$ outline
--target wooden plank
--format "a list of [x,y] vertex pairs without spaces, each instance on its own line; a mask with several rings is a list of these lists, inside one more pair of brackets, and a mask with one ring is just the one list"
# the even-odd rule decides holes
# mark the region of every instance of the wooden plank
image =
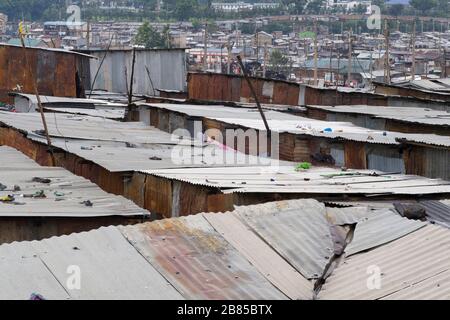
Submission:
[[365,144],[358,142],[349,142],[344,142],[345,165],[347,168],[356,169],[367,169],[367,164],[365,148]]

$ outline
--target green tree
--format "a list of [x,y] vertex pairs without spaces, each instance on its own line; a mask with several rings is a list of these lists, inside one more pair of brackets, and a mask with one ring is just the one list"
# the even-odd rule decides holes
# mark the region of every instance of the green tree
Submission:
[[409,2],[412,7],[421,13],[428,13],[429,11],[437,6],[437,0],[410,0],[410,2]]
[[192,24],[194,30],[197,31],[201,30],[201,29],[203,25],[202,21],[198,18],[193,18],[189,19],[189,20]]
[[374,5],[378,6],[381,10],[381,12],[386,12],[386,0],[373,0],[372,3],[372,5]]
[[175,4],[175,8],[173,12],[174,17],[178,20],[181,21],[187,21],[191,18],[193,18],[199,16],[199,6],[197,0],[176,0]]
[[402,4],[391,4],[393,5],[389,6],[388,13],[393,16],[399,16],[403,13],[404,9],[404,5]]
[[312,14],[319,14],[321,13],[321,9],[324,8],[324,0],[312,0],[307,4],[306,8],[306,12]]
[[307,3],[307,0],[289,0],[285,2],[291,12],[297,14],[302,14],[304,10]]
[[275,72],[280,73],[284,72],[288,66],[289,62],[289,59],[283,55],[281,51],[277,50],[273,50],[271,53],[269,62],[270,66],[270,70]]
[[139,29],[134,39],[136,45],[144,46],[146,48],[167,48],[167,38],[159,33],[157,29],[153,27],[146,21]]

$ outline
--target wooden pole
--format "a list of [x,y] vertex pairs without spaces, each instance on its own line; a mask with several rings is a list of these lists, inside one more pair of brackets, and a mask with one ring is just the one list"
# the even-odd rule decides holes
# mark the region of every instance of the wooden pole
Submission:
[[318,52],[317,33],[317,20],[314,20],[314,34],[315,32],[314,39],[314,86],[318,87]]
[[385,23],[385,42],[386,46],[385,61],[385,83],[387,84],[391,84],[390,69],[390,62],[389,57],[390,53],[389,46],[390,46],[389,41],[389,33],[388,22],[386,18]]
[[264,47],[264,57],[263,74],[263,78],[267,77],[266,76],[266,73],[267,65],[269,58],[268,60],[267,49],[267,44],[265,44]]
[[206,21],[205,25],[204,38],[204,56],[203,67],[203,71],[206,72],[208,68],[207,57],[207,29],[208,25]]
[[128,97],[128,103],[129,107],[132,103],[133,93],[133,91],[134,73],[135,69],[136,53],[136,49],[134,46],[132,51],[133,55],[132,60],[132,65],[130,81],[130,87]]
[[227,57],[228,55],[227,62],[227,74],[230,74],[231,68],[231,58],[232,48],[229,37],[228,39],[227,48]]
[[416,20],[414,20],[413,26],[412,45],[412,66],[411,71],[412,81],[416,80],[415,79],[416,71],[416,32]]
[[253,86],[247,74],[247,72],[245,68],[241,59],[240,54],[239,56],[238,54],[237,59],[241,68],[243,75],[246,80],[252,94],[254,98],[262,119],[267,132],[270,133],[270,129],[267,121],[259,101],[259,99]]
[[46,119],[41,101],[36,82],[31,66],[28,59],[25,41],[24,38],[24,34],[20,34],[20,38],[22,46],[26,64],[28,68],[29,76],[31,80],[33,87],[34,92],[36,97],[41,118],[48,147],[49,147],[50,157],[52,166],[56,166],[55,156],[54,156],[52,144],[47,124]]
[[352,29],[350,29],[349,34],[349,44],[348,69],[348,81],[350,85],[352,70]]

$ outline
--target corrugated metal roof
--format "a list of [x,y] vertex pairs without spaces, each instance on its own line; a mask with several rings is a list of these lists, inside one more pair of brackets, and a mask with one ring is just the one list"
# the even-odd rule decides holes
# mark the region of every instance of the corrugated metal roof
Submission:
[[383,174],[378,172],[379,176],[373,176],[378,171],[362,170],[349,170],[343,173],[340,169],[314,167],[306,171],[296,171],[294,166],[281,166],[277,167],[260,167],[256,166],[248,167],[216,168],[190,168],[163,170],[147,170],[142,172],[149,174],[170,179],[186,182],[196,185],[201,185],[219,188],[225,193],[294,193],[317,194],[353,194],[376,195],[408,195],[446,193],[450,192],[450,182],[438,179],[430,179],[417,176],[397,174]]
[[[296,300],[308,300],[312,299],[313,283],[304,278],[300,273],[289,264],[247,226],[240,220],[238,216],[232,213],[221,214],[204,214],[204,216],[213,227],[254,266],[262,274],[276,287],[291,299]],[[264,205],[260,205],[261,210]]]
[[[0,268],[2,275],[0,279],[0,299],[29,299],[32,293],[38,293],[47,299],[183,299],[180,294],[135,250],[115,227],[108,227],[88,232],[59,237],[54,237],[46,240],[29,242],[14,243],[0,246]],[[71,266],[78,266],[80,271],[80,290],[75,289],[71,290],[68,286],[68,279],[74,272],[67,268]]]
[[[42,294],[46,299],[284,299],[313,299],[312,283],[303,277],[298,271],[314,269],[322,275],[325,268],[322,262],[322,255],[334,246],[330,223],[325,219],[325,206],[314,200],[291,200],[238,208],[233,212],[221,214],[205,214],[169,219],[131,226],[111,227],[39,241],[23,242],[0,245],[0,299],[29,299],[32,293]],[[393,241],[391,236],[394,230],[405,229],[404,221],[395,220],[383,213],[371,213],[368,220],[359,220],[360,208],[355,208],[354,216],[358,221],[354,242],[371,239],[370,244],[379,246],[371,251],[344,256],[318,293],[318,299],[450,298],[448,263],[450,259],[450,234],[447,229],[429,225]],[[381,269],[381,288],[377,290],[367,288],[368,268],[375,265]],[[67,269],[71,266],[79,266],[81,273],[81,287],[78,291],[69,287],[68,280],[72,273]],[[372,242],[374,230],[384,237],[382,242]],[[371,222],[372,215],[378,217]]]
[[[359,127],[347,122],[336,122],[317,120],[288,114],[270,110],[265,113],[270,129],[279,133],[286,132],[298,135],[321,137],[333,139],[342,139],[361,142],[385,144],[398,144],[395,139],[409,135],[407,134],[392,132],[386,132]],[[159,108],[183,113],[188,115],[207,118],[231,124],[259,130],[265,130],[264,124],[257,110],[250,108],[246,109],[241,107],[237,108],[213,105],[194,105],[172,104],[147,104],[143,103],[139,105],[147,105]],[[327,132],[323,130],[331,127],[332,132]]]
[[326,208],[326,217],[329,222],[334,225],[349,225],[358,223],[363,220],[367,217],[373,214],[369,207],[348,207],[346,208]]
[[230,244],[212,228],[202,215],[197,215],[120,228],[122,232],[131,244],[185,297],[189,299],[287,299],[284,295],[274,287]]
[[351,243],[347,246],[345,251],[348,256],[377,247],[386,243],[393,241],[419,229],[426,225],[422,222],[407,219],[402,217],[390,210],[376,210],[371,214],[360,220],[356,226]]
[[370,115],[377,118],[392,119],[406,122],[445,126],[450,126],[450,113],[443,111],[414,107],[398,107],[376,106],[363,105],[339,106],[316,106],[314,105],[307,108],[324,110],[337,113],[359,114]]
[[[44,96],[40,96],[42,105],[46,111],[50,111],[76,114],[94,116],[118,120],[125,119],[127,104],[112,103],[105,100],[73,98],[65,97]],[[15,97],[14,102],[15,108],[17,112],[37,112],[38,108],[37,97],[34,95],[19,93],[12,93]]]
[[397,141],[403,143],[415,143],[425,145],[432,145],[440,147],[446,147],[446,148],[450,147],[450,137],[446,136],[435,135],[421,134],[409,134],[406,136],[401,138],[397,138]]
[[242,208],[236,211],[237,215],[269,245],[308,279],[315,279],[320,277],[333,255],[334,244],[331,237],[328,223],[325,217],[325,209],[323,205],[313,200],[306,200],[301,203],[301,207],[295,209],[274,211],[270,210],[260,210],[258,206],[248,209]]
[[80,115],[85,115],[110,119],[121,120],[125,118],[126,112],[124,108],[111,107],[103,108],[88,109],[82,108],[72,108],[48,107],[44,107],[44,110],[47,111],[65,113]]
[[440,84],[439,81],[433,81],[425,79],[421,80],[415,80],[410,82],[410,85],[421,90],[431,91],[442,92],[450,92],[450,88],[444,84]]
[[[39,95],[42,104],[52,105],[53,104],[71,104],[79,106],[77,107],[85,106],[87,109],[91,105],[119,106],[127,106],[124,104],[112,103],[105,100],[99,99],[74,98],[70,97],[57,97],[55,96]],[[28,100],[31,104],[37,105],[37,99],[35,94],[29,94],[16,92],[12,92],[11,95],[18,97],[22,97]]]
[[[354,255],[345,260],[333,273],[327,280],[319,294],[319,299],[397,299],[401,298],[418,299],[450,299],[450,294],[448,278],[450,255],[450,234],[447,229],[435,226],[429,225],[404,237],[366,253]],[[379,289],[371,287],[374,269],[379,268],[381,280]]]
[[[261,164],[260,158],[237,152],[228,148],[224,148],[216,143],[203,143],[187,138],[180,140],[178,136],[167,133],[140,122],[119,122],[103,118],[55,113],[47,113],[46,118],[53,145],[64,150],[96,163],[112,172],[152,169],[190,167],[211,167],[234,166],[238,163],[245,166],[257,163]],[[42,124],[39,113],[20,113],[0,112],[0,122],[27,133],[28,138],[46,144],[46,138],[41,134]],[[231,158],[237,161],[231,161],[224,161]]]
[[444,224],[448,227],[450,227],[450,205],[440,201],[434,201],[428,200],[430,201],[420,201],[420,205],[422,205],[425,209],[428,220],[435,222],[439,222]]
[[[42,167],[18,151],[10,147],[0,146],[0,183],[5,186],[5,190],[0,190],[0,197],[12,195],[16,201],[11,202],[5,201],[0,201],[0,217],[79,217],[124,216],[133,216],[150,215],[148,211],[137,206],[131,201],[120,196],[109,194],[87,179],[77,176],[62,168],[54,167]],[[50,183],[33,182],[33,178],[50,179]],[[32,197],[36,192],[44,192],[45,197]],[[90,200],[93,205],[88,207],[82,202]],[[14,190],[14,186],[18,186],[21,190]]]
[[[83,53],[56,48],[48,48],[36,47],[32,47],[28,46],[27,49],[40,50],[59,53],[75,55],[82,56],[94,59],[98,59],[95,56]],[[16,45],[12,44],[0,43],[0,47],[15,47],[22,48],[22,45]]]

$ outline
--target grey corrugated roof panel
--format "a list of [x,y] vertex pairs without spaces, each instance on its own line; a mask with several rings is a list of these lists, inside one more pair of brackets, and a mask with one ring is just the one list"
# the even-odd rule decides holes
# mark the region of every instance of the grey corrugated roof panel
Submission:
[[[346,122],[335,122],[312,119],[274,111],[265,111],[265,113],[270,129],[279,133],[286,132],[298,135],[321,137],[333,139],[340,139],[370,143],[391,144],[398,144],[395,139],[406,135],[388,131],[385,135],[383,131],[372,130],[354,125]],[[265,130],[264,124],[257,110],[248,108],[236,108],[214,105],[194,105],[172,104],[141,104],[183,113],[192,116],[208,118],[235,125],[239,125],[250,128],[260,130]],[[332,128],[333,132],[323,132],[328,128]]]
[[111,107],[105,106],[95,107],[95,109],[77,108],[67,107],[69,108],[59,107],[54,107],[44,106],[44,110],[52,112],[61,113],[65,113],[77,115],[84,115],[109,119],[118,120],[124,120],[126,113],[125,107]]
[[[229,119],[238,118],[250,120],[260,120],[261,118],[258,109],[247,107],[232,107],[214,104],[210,105],[202,104],[198,105],[192,104],[178,104],[156,103],[139,103],[140,106],[149,106],[181,113],[195,117],[200,117],[220,119]],[[264,113],[268,121],[269,120],[297,120],[296,116],[285,113],[269,110],[265,110]]]
[[309,279],[316,279],[320,277],[333,255],[334,247],[330,232],[329,225],[325,217],[325,207],[321,204],[313,200],[302,202],[302,208],[286,210],[280,210],[268,212],[259,210],[256,206],[248,209],[242,208],[236,211],[237,216],[242,220],[269,245],[301,273],[305,277]]
[[422,281],[419,281],[406,288],[391,294],[385,299],[394,300],[448,300],[450,296],[450,270],[446,270],[431,277]]
[[96,117],[111,119],[117,120],[121,120],[125,118],[126,112],[124,108],[115,108],[117,107],[105,108],[88,109],[82,108],[72,108],[50,107],[44,107],[44,110],[54,112],[73,114],[80,115],[86,115]]
[[[104,118],[84,116],[55,113],[46,113],[46,119],[50,136],[86,140],[132,142],[136,144],[145,143],[176,144],[171,135],[167,133],[146,125],[140,122],[120,122]],[[25,132],[30,133],[43,130],[42,122],[39,113],[20,113],[0,112],[0,121],[6,125]]]
[[410,85],[413,87],[420,88],[418,89],[429,91],[438,91],[438,92],[442,91],[446,91],[449,89],[445,86],[440,84],[433,81],[424,79],[425,80],[415,80],[410,82]]
[[6,146],[0,146],[0,170],[16,170],[20,168],[42,168],[39,164],[29,158],[19,151],[13,148]]
[[[27,47],[27,49],[40,50],[49,51],[58,53],[75,55],[80,56],[87,57],[93,59],[97,59],[97,57],[91,55],[73,51],[63,50],[65,49],[53,48],[52,48],[32,47]],[[2,43],[0,43],[0,46],[9,47],[14,47],[23,48],[22,45],[17,45]]]
[[[38,241],[15,243],[0,246],[0,270],[2,270],[0,299],[29,299],[32,293],[39,293],[47,299],[182,299],[181,295],[135,250],[123,236],[116,227],[107,227],[92,231]],[[70,266],[80,267],[80,290],[68,288],[69,278],[75,271]]]
[[350,244],[346,247],[345,251],[348,256],[377,247],[386,243],[393,241],[419,229],[425,226],[425,223],[409,219],[402,217],[390,210],[377,210],[359,221],[354,232],[353,238]]
[[[114,216],[144,216],[151,215],[148,211],[139,207],[131,201],[123,197],[107,193],[85,178],[77,176],[62,168],[54,167],[41,167],[18,151],[8,147],[0,147],[0,181],[7,189],[0,191],[0,196],[14,195],[15,202],[0,202],[0,217],[91,217]],[[26,197],[40,191],[44,192],[46,198],[34,197]],[[35,177],[43,179],[50,179],[49,183],[32,182]],[[83,202],[89,200],[93,206],[86,206]],[[19,186],[20,190],[14,191],[14,186]]]
[[122,227],[121,231],[131,244],[185,297],[189,299],[284,299],[288,298],[269,283],[259,272],[255,267],[218,233],[212,227],[201,214],[193,216],[165,220],[134,226]]
[[[236,152],[228,149],[224,150],[220,146],[208,143],[203,146],[197,146],[189,144],[174,145],[161,143],[137,144],[130,147],[124,142],[52,138],[53,145],[67,152],[75,154],[82,158],[89,160],[105,168],[111,172],[115,172],[164,169],[209,167],[213,168],[218,167],[233,167],[237,165],[233,160],[230,164],[225,161],[230,154],[240,164],[244,166],[252,166],[261,162],[261,158]],[[46,140],[44,137],[35,135],[28,135],[29,138],[40,143],[46,144]]]
[[[100,99],[83,98],[63,97],[55,96],[39,95],[42,104],[47,104],[49,105],[61,103],[64,104],[90,105],[95,105],[116,106],[116,107],[121,106],[126,107],[126,104],[121,104],[113,103]],[[23,97],[29,100],[33,104],[37,105],[37,100],[36,95],[16,92],[11,92],[10,95]]]
[[407,137],[397,138],[397,141],[403,143],[408,143],[426,145],[432,145],[440,147],[444,147],[449,148],[450,146],[450,137],[446,136],[435,135],[419,134],[409,134]]
[[440,79],[436,79],[436,81],[445,86],[449,88],[450,88],[450,78],[442,78]]
[[444,193],[450,193],[450,182],[438,179],[431,179],[412,175],[392,174],[383,174],[378,172],[379,176],[372,176],[375,171],[367,170],[348,170],[344,174],[354,174],[354,176],[330,177],[330,175],[338,175],[343,174],[342,170],[331,168],[320,168],[316,167],[303,172],[296,172],[294,166],[283,166],[276,167],[260,167],[262,166],[222,168],[192,168],[163,170],[146,170],[141,172],[148,174],[193,184],[219,188],[225,193],[294,193],[317,194],[356,194],[377,195],[402,194],[406,195]]
[[[354,207],[367,207],[370,209],[394,209],[394,205],[392,201],[386,200],[382,200],[366,201],[362,200],[354,201],[327,201],[329,200],[323,202],[328,206],[339,208]],[[332,209],[334,208],[329,208]]]
[[268,245],[245,225],[239,219],[235,214],[230,212],[223,214],[218,213],[210,214],[204,214],[204,216],[212,226],[252,264],[262,274],[276,287],[291,299],[296,300],[312,300],[313,290],[313,283],[305,278],[281,257]]
[[[396,299],[400,298],[417,299],[450,299],[450,294],[448,278],[445,274],[449,271],[450,251],[450,234],[447,229],[432,225],[428,225],[397,240],[366,253],[357,254],[346,259],[333,273],[327,280],[319,294],[319,299],[344,299],[348,300],[359,299]],[[374,284],[374,272],[381,275],[379,289],[369,286]]]
[[348,106],[344,105],[334,106],[319,106],[314,105],[307,108],[318,109],[337,113],[360,114],[369,115],[377,118],[392,119],[405,122],[445,126],[450,126],[450,113],[443,111],[434,110],[425,108],[407,107],[395,107],[379,106],[357,105]]
[[346,208],[326,208],[326,217],[329,222],[334,225],[349,225],[358,223],[363,220],[367,217],[373,214],[369,207],[348,207]]
[[419,201],[420,205],[424,207],[426,211],[427,219],[431,221],[444,223],[446,226],[450,225],[450,203],[446,204],[445,202],[429,200]]
[[[140,122],[119,122],[103,118],[53,113],[47,113],[46,118],[53,145],[64,150],[96,163],[112,172],[169,168],[235,166],[236,162],[227,163],[224,159],[231,157],[246,166],[261,162],[261,158],[240,153],[212,142],[208,143],[195,142],[190,138],[179,139],[178,137],[146,125]],[[41,134],[42,124],[39,113],[24,113],[20,114],[4,112],[0,112],[0,121],[13,128],[26,132],[28,138],[46,145],[46,138]]]

